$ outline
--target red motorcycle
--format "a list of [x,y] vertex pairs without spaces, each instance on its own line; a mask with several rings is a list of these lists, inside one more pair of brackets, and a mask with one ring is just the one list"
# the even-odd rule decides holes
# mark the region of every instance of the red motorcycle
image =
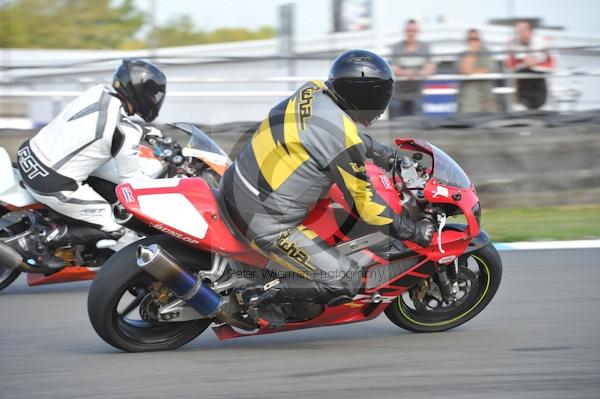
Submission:
[[[58,214],[35,200],[22,183],[20,173],[4,148],[0,146],[0,291],[12,284],[21,273],[27,273],[27,285],[32,286],[94,279],[97,271],[116,250],[108,240],[103,240],[101,245],[97,244],[104,236],[99,231]],[[146,136],[140,148],[139,160],[142,170],[146,175],[156,178],[179,176],[200,176],[212,186],[216,187],[225,169],[231,162],[226,153],[208,136],[197,127],[187,123],[175,123],[172,127],[189,135],[188,143],[184,148],[170,137]],[[111,160],[85,182],[110,203],[116,203],[115,187],[120,181],[115,161]],[[125,215],[119,222],[132,231],[128,233],[135,239],[139,235],[151,235],[159,232],[135,220],[131,220]],[[48,268],[45,261],[51,256],[59,258],[64,265],[59,268]],[[121,210],[117,205],[115,215],[118,220]],[[74,237],[70,239],[60,239],[60,235]]]
[[[218,205],[218,193],[200,178],[172,179],[118,185],[117,195],[123,207],[133,216],[166,234],[149,237],[118,252],[106,262],[90,288],[88,299],[88,313],[94,329],[106,343],[130,352],[174,349],[192,340],[211,325],[219,338],[223,339],[372,320],[382,313],[398,326],[416,332],[438,332],[456,327],[470,320],[487,306],[499,287],[502,271],[501,260],[487,234],[480,228],[481,208],[473,185],[458,164],[443,151],[424,141],[412,139],[396,139],[398,147],[391,177],[371,163],[366,166],[374,188],[395,211],[415,220],[427,214],[438,228],[430,247],[422,247],[411,242],[394,240],[382,232],[364,224],[351,210],[336,185],[311,211],[303,223],[343,253],[357,260],[363,268],[363,286],[352,302],[332,307],[313,303],[287,303],[275,304],[286,317],[285,323],[275,328],[264,324],[247,308],[241,307],[231,294],[234,288],[252,282],[271,281],[278,266],[253,250],[232,226],[227,214]],[[447,223],[447,217],[462,217],[465,223]]]

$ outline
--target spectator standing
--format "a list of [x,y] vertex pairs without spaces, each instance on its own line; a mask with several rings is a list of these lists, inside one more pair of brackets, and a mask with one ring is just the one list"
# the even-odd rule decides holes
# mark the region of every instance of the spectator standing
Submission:
[[[507,63],[507,67],[512,71],[519,73],[538,73],[545,74],[552,71],[554,67],[554,59],[550,53],[546,42],[534,35],[533,26],[531,22],[527,20],[522,20],[515,23],[515,38],[510,42]],[[539,109],[545,104],[548,92],[547,86],[545,78],[537,78],[535,79],[517,79],[516,85],[517,95],[517,101],[528,109]]]
[[[464,80],[459,82],[458,113],[488,113],[497,111],[497,106],[495,97],[492,91],[494,86],[494,82],[490,80]],[[488,50],[482,42],[480,31],[471,28],[467,33],[467,51],[460,57],[458,68],[460,74],[468,75],[490,73],[495,72],[496,70],[493,58],[489,55]]]
[[422,89],[423,81],[429,76],[435,72],[435,66],[431,61],[429,44],[418,40],[418,23],[413,19],[407,21],[405,28],[405,39],[393,46],[392,51],[392,66],[396,77],[401,79],[396,81],[394,93],[390,108],[390,118],[400,116],[417,115],[422,113]]

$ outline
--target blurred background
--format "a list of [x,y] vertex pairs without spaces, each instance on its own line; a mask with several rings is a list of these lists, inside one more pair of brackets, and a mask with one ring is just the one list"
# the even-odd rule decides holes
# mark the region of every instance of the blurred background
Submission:
[[399,136],[423,138],[451,153],[473,179],[487,211],[484,221],[499,240],[591,238],[600,236],[600,75],[600,3],[582,0],[502,0],[476,1],[312,0],[212,1],[174,0],[4,0],[0,7],[0,144],[12,151],[62,110],[66,104],[94,83],[110,84],[113,70],[122,58],[145,58],[157,63],[168,76],[167,97],[156,125],[169,134],[169,122],[184,121],[198,124],[235,157],[235,151],[270,108],[308,79],[326,79],[329,66],[338,54],[350,48],[364,48],[380,53],[390,61],[397,76],[396,93],[389,109],[369,132],[386,143]]

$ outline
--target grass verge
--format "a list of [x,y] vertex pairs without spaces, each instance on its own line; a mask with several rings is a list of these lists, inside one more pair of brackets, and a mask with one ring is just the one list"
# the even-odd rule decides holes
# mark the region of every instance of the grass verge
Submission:
[[544,207],[534,208],[513,208],[483,209],[482,226],[490,236],[494,242],[537,241],[558,240],[600,239],[600,204],[592,206]]

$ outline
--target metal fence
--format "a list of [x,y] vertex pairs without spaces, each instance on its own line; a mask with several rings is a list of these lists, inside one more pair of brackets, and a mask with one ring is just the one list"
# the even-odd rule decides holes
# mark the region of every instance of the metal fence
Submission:
[[[194,122],[215,123],[259,119],[278,99],[289,95],[296,86],[309,80],[322,79],[335,54],[329,52],[318,54],[297,54],[292,57],[282,57],[275,55],[246,56],[200,55],[177,56],[160,54],[153,59],[166,69],[169,82],[167,100],[161,114],[162,121],[187,120],[201,114]],[[493,81],[492,93],[502,105],[500,111],[514,110],[515,84],[517,79],[547,79],[549,88],[547,105],[543,109],[569,113],[575,110],[600,108],[600,71],[597,67],[598,51],[595,45],[552,49],[556,54],[560,53],[563,60],[574,55],[578,58],[559,63],[559,69],[547,74],[502,72],[466,75],[454,73],[439,73],[426,78],[422,94],[434,102],[441,101],[442,105],[430,106],[426,116],[445,117],[456,113],[456,101],[462,81]],[[47,122],[67,103],[94,83],[106,83],[120,56],[114,55],[106,58],[78,59],[49,62],[45,60],[0,64],[0,102],[5,110],[11,105],[20,104],[20,110],[38,125]],[[445,65],[439,72],[451,72],[456,70],[454,62],[464,53],[457,52],[438,53],[431,54],[433,59]],[[490,55],[500,64],[507,51],[491,51]],[[235,113],[230,112],[231,107],[236,109]],[[272,51],[266,48],[260,51]],[[302,75],[294,75],[301,71]]]

